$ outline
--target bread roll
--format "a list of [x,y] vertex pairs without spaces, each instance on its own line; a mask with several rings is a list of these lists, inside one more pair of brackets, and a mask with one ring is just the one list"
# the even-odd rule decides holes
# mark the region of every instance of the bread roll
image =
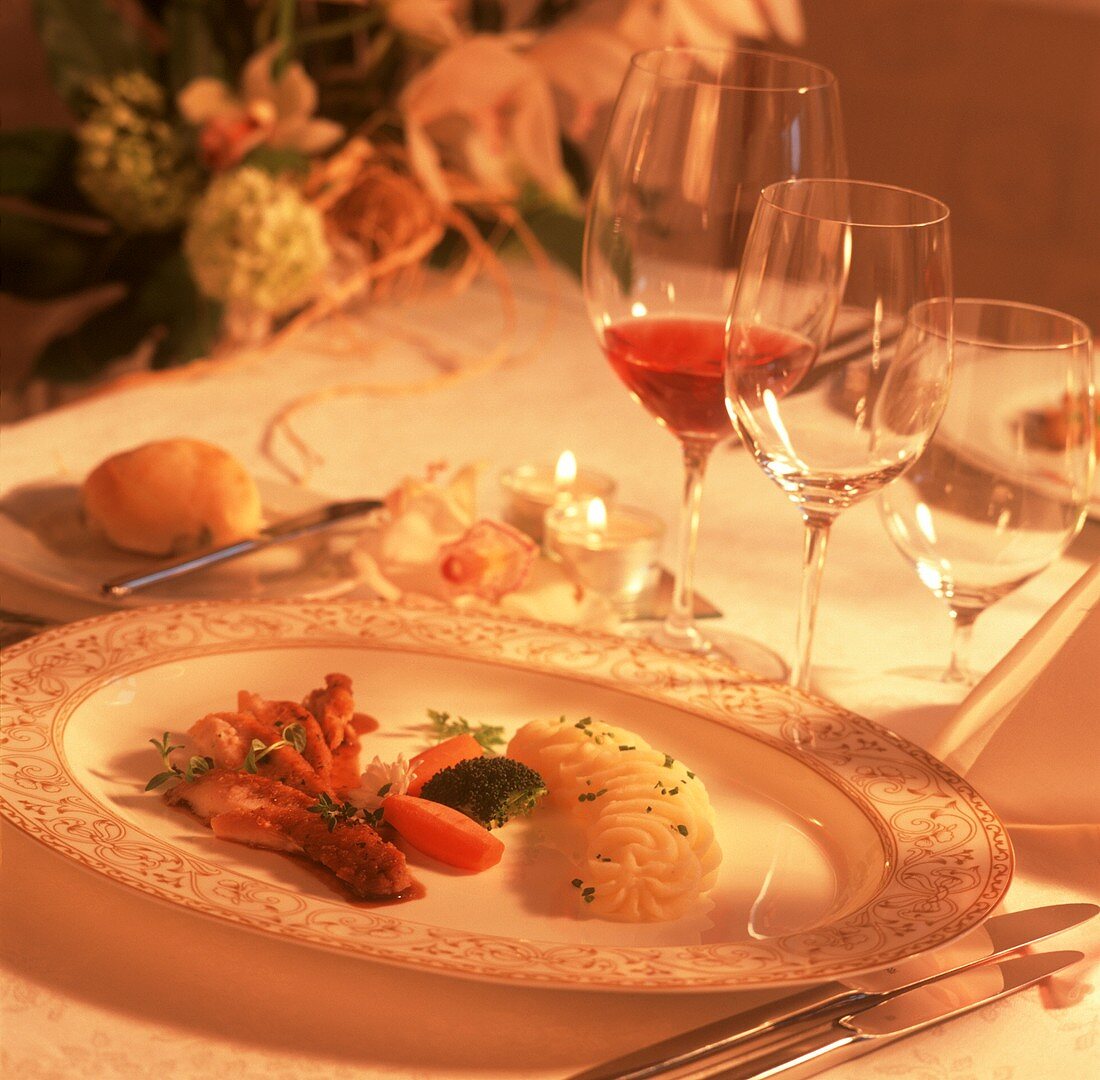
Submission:
[[101,533],[114,545],[125,550],[156,556],[168,556],[212,544],[221,545],[255,534],[263,524],[260,498],[253,478],[235,458],[221,448],[195,439],[180,438],[151,442],[107,458],[88,475],[81,489],[86,520],[92,529]]

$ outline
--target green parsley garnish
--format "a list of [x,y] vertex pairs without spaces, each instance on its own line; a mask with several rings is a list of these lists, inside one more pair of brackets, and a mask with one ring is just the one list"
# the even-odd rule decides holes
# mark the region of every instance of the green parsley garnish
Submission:
[[[253,738],[248,752],[241,767],[246,773],[256,774],[258,763],[275,750],[292,745],[286,738],[276,740],[270,744],[266,744],[258,738]],[[303,732],[303,746],[304,744],[304,730]]]
[[427,713],[437,742],[463,734],[470,734],[484,749],[491,750],[506,743],[503,726],[484,724],[473,725],[461,716],[452,718],[449,713],[428,708]]
[[169,733],[165,732],[161,740],[152,739],[148,741],[158,750],[166,769],[152,777],[145,786],[145,791],[151,790],[172,779],[191,782],[214,767],[213,759],[202,756],[191,756],[186,769],[181,769],[169,760],[172,752],[183,748],[182,744],[172,745],[169,740]]
[[308,812],[319,814],[331,833],[339,824],[350,824],[360,811],[351,802],[337,803],[325,791],[318,794],[318,802],[306,808]]
[[607,793],[606,787],[596,792],[583,792],[578,795],[578,802],[590,802]]
[[299,722],[295,722],[286,726],[282,731],[282,735],[287,745],[291,746],[295,750],[300,753],[304,751],[307,740],[307,736],[304,726]]

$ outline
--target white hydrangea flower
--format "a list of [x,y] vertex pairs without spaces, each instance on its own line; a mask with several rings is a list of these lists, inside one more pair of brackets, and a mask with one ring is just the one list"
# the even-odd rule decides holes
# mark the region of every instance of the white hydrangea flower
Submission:
[[168,119],[166,98],[160,86],[140,71],[121,73],[107,80],[91,80],[84,88],[90,103],[88,115],[77,129],[78,150],[75,181],[90,202],[126,230],[137,233],[167,231],[183,221],[201,186],[201,176],[186,140]]
[[185,237],[184,249],[196,281],[203,294],[232,306],[251,308],[273,315],[285,314],[316,296],[331,257],[321,212],[304,201],[293,185],[248,166],[216,178],[196,206]]

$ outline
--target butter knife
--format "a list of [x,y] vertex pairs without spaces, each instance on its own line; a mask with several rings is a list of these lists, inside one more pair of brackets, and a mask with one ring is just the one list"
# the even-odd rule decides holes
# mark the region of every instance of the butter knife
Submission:
[[844,1016],[807,1034],[800,1032],[747,1061],[739,1061],[730,1068],[696,1073],[698,1077],[720,1077],[724,1080],[764,1080],[781,1075],[787,1080],[813,1075],[838,1063],[994,1002],[1026,988],[1085,957],[1081,951],[1069,950],[1026,955],[986,964],[896,996],[855,1015]]
[[138,574],[121,576],[105,582],[101,587],[103,594],[116,598],[124,598],[139,590],[204,568],[217,563],[237,558],[274,545],[291,541],[326,529],[339,522],[377,510],[384,505],[382,501],[374,499],[359,499],[327,504],[304,514],[282,520],[264,528],[254,537],[243,539],[231,544],[209,549],[161,565],[154,569]]
[[728,1060],[732,1050],[739,1057],[754,1052],[787,1029],[810,1020],[823,1021],[871,1008],[895,995],[953,975],[1012,952],[1078,925],[1100,912],[1096,904],[1078,903],[1047,906],[994,916],[951,945],[903,961],[895,965],[845,982],[826,982],[673,1037],[576,1074],[571,1080],[647,1080],[652,1077],[663,1077],[708,1075],[693,1068],[719,1055]]

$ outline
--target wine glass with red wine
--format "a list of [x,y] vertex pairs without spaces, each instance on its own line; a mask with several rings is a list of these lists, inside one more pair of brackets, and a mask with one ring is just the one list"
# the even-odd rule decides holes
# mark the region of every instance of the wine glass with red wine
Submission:
[[728,406],[757,463],[801,513],[805,526],[803,582],[792,683],[801,690],[809,689],[811,646],[827,540],[832,522],[844,510],[896,481],[923,454],[946,405],[952,362],[952,272],[948,208],[937,199],[898,187],[837,179],[802,178],[769,185],[761,194],[731,311],[726,372]]
[[765,646],[728,635],[718,642],[703,637],[693,620],[693,572],[705,468],[715,444],[736,434],[724,403],[723,362],[726,351],[726,324],[745,241],[761,188],[772,182],[800,175],[835,177],[846,173],[836,80],[826,68],[794,58],[750,50],[670,48],[635,55],[619,94],[589,202],[584,249],[584,291],[589,313],[609,363],[630,393],[681,445],[685,471],[676,577],[669,613],[656,637],[661,643],[690,651],[719,651],[740,667],[777,678],[785,674],[785,664]]

